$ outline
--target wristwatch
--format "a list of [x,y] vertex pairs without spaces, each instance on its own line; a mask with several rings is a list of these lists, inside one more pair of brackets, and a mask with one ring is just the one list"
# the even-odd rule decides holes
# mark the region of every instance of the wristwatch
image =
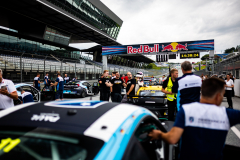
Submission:
[[6,96],[10,97],[11,94],[10,93]]

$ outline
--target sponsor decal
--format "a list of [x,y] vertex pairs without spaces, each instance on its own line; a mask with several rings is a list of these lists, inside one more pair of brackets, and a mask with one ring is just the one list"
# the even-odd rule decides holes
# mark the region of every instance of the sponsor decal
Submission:
[[154,47],[149,47],[149,45],[140,45],[140,48],[133,48],[133,46],[127,46],[127,54],[129,54],[134,53],[132,54],[141,53],[155,53],[159,52],[159,44],[154,44]]
[[46,121],[51,122],[55,122],[59,120],[60,118],[59,114],[53,113],[40,113],[40,115],[34,114],[31,118],[32,121],[43,121],[48,122]]
[[21,140],[17,138],[17,139],[12,140],[11,138],[5,138],[7,139],[2,139],[0,145],[0,152],[3,148],[3,152],[7,153],[13,149],[15,147],[21,142]]
[[194,117],[189,117],[189,120],[191,123],[194,122]]

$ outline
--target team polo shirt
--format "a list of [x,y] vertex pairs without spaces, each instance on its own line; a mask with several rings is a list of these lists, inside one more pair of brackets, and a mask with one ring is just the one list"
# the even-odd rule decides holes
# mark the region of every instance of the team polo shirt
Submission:
[[179,110],[182,105],[194,102],[199,102],[200,100],[200,92],[202,83],[202,79],[198,76],[197,76],[192,73],[189,73],[185,74],[181,77],[177,78],[173,84],[172,91],[173,93],[177,93],[177,109]]
[[41,80],[40,79],[39,77],[35,77],[34,80],[35,84],[35,88],[40,88],[40,83],[37,82]]
[[112,87],[113,91],[111,92],[116,93],[122,94],[121,93],[121,91],[123,83],[124,83],[122,79],[117,79],[115,78],[111,80],[111,83],[114,85]]
[[70,78],[71,77],[64,77],[64,82],[67,83],[69,82]]
[[[48,84],[49,83],[49,79],[48,76],[45,76],[44,79],[44,84],[46,84],[46,79]],[[39,80],[40,80],[40,79],[39,78]]]
[[222,153],[224,146],[226,137],[229,129],[233,126],[240,123],[240,111],[232,109],[227,109],[224,107],[217,106],[212,104],[205,104],[197,102],[188,104],[184,104],[180,109],[177,115],[174,126],[184,129],[181,139],[180,154],[180,160],[217,160],[222,159]]
[[57,86],[57,90],[61,90],[61,92],[64,88],[64,81],[62,77],[58,77],[56,80],[56,82],[58,82]]
[[[0,94],[0,109],[8,109],[6,108],[14,107],[13,99],[5,95]],[[16,91],[16,89],[12,81],[11,80],[3,79],[2,78],[2,82],[0,84],[0,89],[1,87],[1,86],[5,84],[7,87],[8,92],[11,93],[15,91]]]
[[34,102],[32,94],[29,92],[25,92],[21,95],[23,103],[25,103]]

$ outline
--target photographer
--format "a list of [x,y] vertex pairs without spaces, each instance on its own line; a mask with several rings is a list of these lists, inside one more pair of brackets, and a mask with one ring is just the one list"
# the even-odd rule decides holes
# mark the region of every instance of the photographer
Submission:
[[10,80],[3,79],[2,74],[3,76],[3,73],[1,69],[0,70],[0,110],[3,110],[11,107],[15,107],[14,106],[13,100],[17,100],[18,98],[17,92],[15,87],[12,81]]

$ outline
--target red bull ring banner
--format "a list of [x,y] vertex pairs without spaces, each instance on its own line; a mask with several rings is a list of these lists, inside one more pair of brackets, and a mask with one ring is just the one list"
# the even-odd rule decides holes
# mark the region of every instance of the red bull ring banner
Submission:
[[125,55],[144,54],[151,54],[164,53],[162,54],[170,53],[174,54],[175,52],[179,52],[198,51],[205,51],[214,50],[214,41],[213,39],[211,40],[206,40],[190,41],[176,42],[162,43],[146,44],[132,45],[112,46],[103,46],[102,49],[102,55]]

